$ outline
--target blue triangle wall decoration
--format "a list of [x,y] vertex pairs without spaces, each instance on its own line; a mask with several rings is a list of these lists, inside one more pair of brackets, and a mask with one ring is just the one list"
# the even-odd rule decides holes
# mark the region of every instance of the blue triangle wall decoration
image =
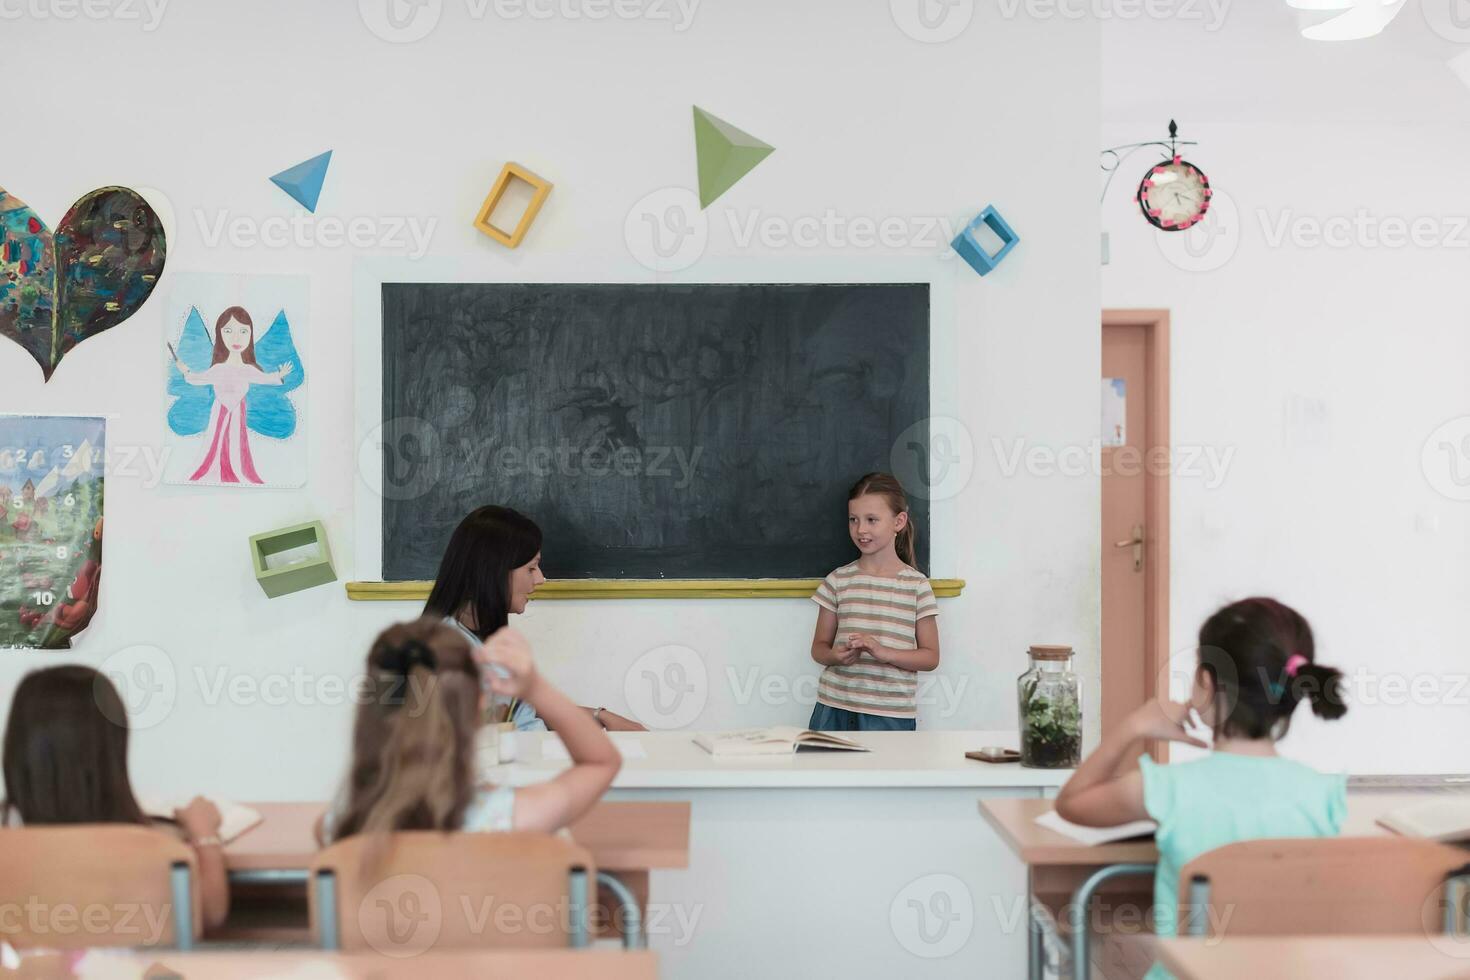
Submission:
[[332,154],[330,150],[273,176],[269,179],[310,212],[314,213],[322,188],[327,170]]

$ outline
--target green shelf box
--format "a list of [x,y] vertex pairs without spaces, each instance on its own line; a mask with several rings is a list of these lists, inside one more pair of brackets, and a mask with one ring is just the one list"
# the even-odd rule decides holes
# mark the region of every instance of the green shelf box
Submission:
[[249,540],[255,576],[267,597],[274,598],[332,582],[337,578],[332,562],[330,550],[324,526],[319,520],[279,529],[252,536]]

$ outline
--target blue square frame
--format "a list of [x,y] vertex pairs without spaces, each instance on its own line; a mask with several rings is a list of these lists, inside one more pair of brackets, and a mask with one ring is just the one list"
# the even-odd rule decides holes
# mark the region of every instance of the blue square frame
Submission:
[[[960,232],[951,243],[952,248],[981,276],[988,274],[1001,262],[1020,241],[1019,237],[993,206],[987,206],[984,211]],[[1001,248],[993,254],[987,253],[973,234],[983,222],[1003,243]]]

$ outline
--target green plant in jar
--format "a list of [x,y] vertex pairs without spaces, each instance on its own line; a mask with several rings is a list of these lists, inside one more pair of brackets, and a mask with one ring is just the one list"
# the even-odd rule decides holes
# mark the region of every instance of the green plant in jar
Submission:
[[1032,666],[1018,681],[1022,766],[1040,768],[1074,768],[1080,761],[1082,718],[1079,683],[1071,668],[1072,651],[1070,647],[1033,646],[1028,652],[1032,659]]

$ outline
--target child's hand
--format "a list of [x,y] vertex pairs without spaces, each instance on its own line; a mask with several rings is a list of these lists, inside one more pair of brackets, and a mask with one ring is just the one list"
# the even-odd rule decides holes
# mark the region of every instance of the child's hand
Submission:
[[222,820],[219,810],[211,800],[196,796],[187,806],[175,810],[175,819],[191,841],[218,835]]
[[488,668],[487,674],[491,691],[498,695],[526,699],[537,683],[538,677],[531,648],[524,636],[508,626],[498,629],[475,653],[475,659],[482,666]]
[[849,636],[849,643],[852,648],[865,652],[875,659],[882,661],[885,648],[881,640],[869,633],[856,633]]
[[1157,739],[1180,742],[1207,749],[1209,745],[1189,734],[1185,727],[1191,707],[1187,702],[1176,702],[1160,699],[1152,699],[1130,713],[1126,723],[1136,738]]
[[850,665],[856,662],[861,654],[861,650],[850,646],[848,640],[839,640],[832,648],[833,655],[839,665]]

